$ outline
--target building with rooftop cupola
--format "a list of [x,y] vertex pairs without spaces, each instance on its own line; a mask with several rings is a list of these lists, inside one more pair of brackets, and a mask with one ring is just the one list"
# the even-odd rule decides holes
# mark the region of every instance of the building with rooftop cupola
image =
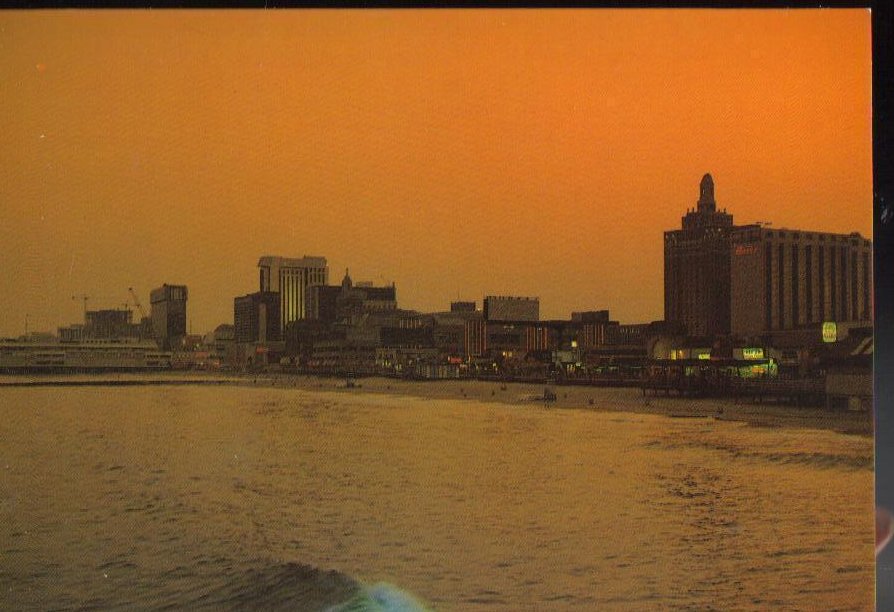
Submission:
[[664,232],[665,320],[682,324],[690,336],[705,336],[724,335],[730,333],[730,235],[734,227],[733,216],[724,209],[718,210],[714,190],[714,182],[711,174],[705,174],[700,182],[699,196],[694,209],[689,209],[682,219],[681,229]]
[[372,313],[391,312],[397,310],[396,289],[395,284],[377,287],[368,281],[354,282],[347,269],[340,285],[316,285],[308,287],[306,295],[306,318],[331,324],[337,321],[346,321],[360,315]]
[[717,208],[712,177],[707,173],[701,180],[698,203],[682,219],[682,229],[665,232],[665,320],[683,325],[690,337],[730,336],[753,338],[803,331],[819,342],[821,326],[872,326],[872,243],[857,232],[847,234],[769,227],[764,224],[733,225],[733,216]]

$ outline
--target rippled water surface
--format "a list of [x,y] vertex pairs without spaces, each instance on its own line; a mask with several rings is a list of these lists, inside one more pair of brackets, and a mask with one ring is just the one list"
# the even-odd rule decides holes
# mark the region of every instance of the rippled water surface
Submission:
[[321,609],[350,598],[361,585],[386,581],[407,589],[436,610],[623,609],[871,609],[873,587],[872,440],[825,431],[761,429],[730,422],[350,393],[198,386],[172,387],[0,389],[0,608],[13,609],[202,607]]

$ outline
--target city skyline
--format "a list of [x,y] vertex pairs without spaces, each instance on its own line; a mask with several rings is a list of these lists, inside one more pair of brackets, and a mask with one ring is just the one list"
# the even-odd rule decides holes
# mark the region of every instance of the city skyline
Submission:
[[28,314],[30,329],[49,330],[79,320],[84,305],[72,295],[93,295],[89,308],[120,306],[133,285],[147,303],[149,290],[166,282],[189,286],[191,328],[200,333],[232,320],[232,298],[256,290],[258,256],[322,254],[333,271],[351,267],[358,279],[396,283],[400,307],[427,311],[444,310],[456,299],[479,301],[488,294],[537,295],[546,319],[568,317],[573,310],[608,309],[621,321],[640,322],[663,319],[662,238],[698,200],[698,180],[709,171],[716,181],[716,204],[735,215],[737,224],[768,220],[778,227],[871,235],[870,17],[868,11],[540,11],[301,11],[269,13],[49,12],[0,14],[0,33],[11,52],[0,57],[0,76],[7,85],[0,107],[14,122],[0,151],[0,199],[4,204],[2,259],[17,263],[0,276],[0,336],[19,335]]

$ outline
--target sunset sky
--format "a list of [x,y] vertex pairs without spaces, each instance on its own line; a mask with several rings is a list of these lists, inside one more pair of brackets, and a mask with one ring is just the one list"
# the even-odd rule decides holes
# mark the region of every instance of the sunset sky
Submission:
[[572,310],[610,309],[613,319],[633,323],[663,318],[663,231],[677,228],[686,209],[695,205],[701,176],[712,172],[718,202],[737,222],[772,221],[773,226],[871,235],[871,43],[869,10],[513,10],[80,11],[0,12],[0,337],[22,334],[27,314],[31,331],[82,321],[83,304],[71,296],[90,294],[89,308],[122,307],[132,285],[147,309],[150,289],[166,282],[189,286],[189,317],[194,334],[233,320],[233,297],[258,290],[257,259],[262,255],[325,255],[334,285],[349,266],[353,279],[396,284],[399,307],[443,311],[456,299],[480,301],[485,294],[540,296],[542,318],[567,318]]

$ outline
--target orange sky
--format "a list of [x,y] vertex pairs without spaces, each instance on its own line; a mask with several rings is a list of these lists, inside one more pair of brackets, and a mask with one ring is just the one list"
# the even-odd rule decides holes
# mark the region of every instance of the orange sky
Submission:
[[190,286],[189,318],[195,334],[232,320],[233,297],[257,290],[257,259],[262,254],[326,256],[334,284],[349,266],[354,281],[396,282],[400,307],[439,311],[458,298],[480,302],[484,294],[537,295],[543,318],[567,318],[572,310],[606,309],[624,323],[663,317],[662,231],[675,228],[696,199],[702,174],[713,173],[718,201],[739,223],[768,220],[776,226],[871,235],[871,54],[869,10],[518,10],[1,12],[0,22],[0,262],[0,336],[22,334],[27,313],[32,331],[80,321],[83,305],[70,296],[88,293],[91,308],[122,306],[132,285],[148,308],[148,290],[166,281]]

